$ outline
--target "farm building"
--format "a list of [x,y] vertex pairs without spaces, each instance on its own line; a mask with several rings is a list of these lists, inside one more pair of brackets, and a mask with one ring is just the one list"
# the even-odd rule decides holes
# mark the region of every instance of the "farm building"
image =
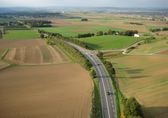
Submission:
[[143,37],[145,35],[141,34],[134,34],[134,37]]

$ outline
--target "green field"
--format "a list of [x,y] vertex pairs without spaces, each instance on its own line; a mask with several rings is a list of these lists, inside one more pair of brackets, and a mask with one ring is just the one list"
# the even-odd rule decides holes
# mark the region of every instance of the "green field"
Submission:
[[[109,29],[117,31],[126,31],[125,29],[121,29],[112,27],[104,26],[85,26],[81,27],[53,27],[43,28],[39,28],[35,27],[35,29],[38,29],[53,33],[59,33],[63,35],[65,37],[72,37],[70,36],[74,37],[78,35],[78,34],[93,33],[97,33],[95,32],[100,31],[107,32]],[[88,29],[94,30],[96,31],[92,31],[78,32],[74,32],[70,30],[84,30]]]
[[84,42],[88,45],[89,49],[96,50],[104,50],[117,49],[124,48],[135,42],[143,39],[143,37],[138,37],[122,36],[110,35],[107,35],[103,36],[97,36],[86,38],[77,39]]
[[5,39],[16,39],[29,38],[39,38],[40,36],[41,35],[36,32],[32,30],[8,30],[10,34],[5,34]]
[[166,116],[168,109],[167,105],[168,91],[168,78],[167,80],[168,74],[168,66],[167,59],[168,61],[168,56],[123,56],[125,57],[113,58],[107,60],[111,61],[116,71],[116,76],[119,83],[119,87],[121,91],[125,97],[130,97],[134,96],[139,102],[142,106],[143,113],[146,118],[152,118],[157,117],[162,118]]
[[168,49],[168,42],[167,44],[168,40],[162,40],[160,41],[155,42],[151,43],[145,44],[139,46],[135,49],[134,49],[129,53],[132,54],[147,54],[156,52],[164,49]]

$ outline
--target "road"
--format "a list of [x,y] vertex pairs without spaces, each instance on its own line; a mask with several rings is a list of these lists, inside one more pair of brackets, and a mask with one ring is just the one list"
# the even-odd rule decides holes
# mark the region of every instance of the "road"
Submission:
[[[115,98],[113,88],[111,84],[111,82],[109,76],[100,60],[98,59],[94,53],[95,52],[93,52],[89,50],[84,49],[74,44],[64,41],[66,43],[72,46],[77,49],[85,55],[90,61],[93,65],[96,71],[98,78],[99,86],[100,90],[101,100],[102,110],[103,118],[117,118],[116,113],[116,109]],[[107,95],[108,90],[110,93],[110,95]]]

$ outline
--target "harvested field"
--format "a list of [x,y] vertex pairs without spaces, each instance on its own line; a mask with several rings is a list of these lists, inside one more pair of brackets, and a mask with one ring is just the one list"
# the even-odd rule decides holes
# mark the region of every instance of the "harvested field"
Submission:
[[168,55],[168,50],[166,50],[156,53],[155,54]]
[[43,41],[39,38],[33,38],[29,39],[1,39],[0,42],[0,49],[13,48],[21,47],[36,46],[45,45]]
[[67,21],[61,20],[51,20],[52,23],[50,24],[54,27],[73,27],[86,26],[100,26],[98,25],[93,23],[87,22],[74,22],[72,23]]
[[[56,52],[57,48],[53,48],[52,46],[43,46],[43,50],[37,46],[33,46],[35,47],[27,47],[17,48],[13,48],[9,49],[8,53],[5,55],[4,60],[5,60],[12,63],[22,65],[35,65],[48,64],[52,64],[67,63],[71,61],[65,56],[61,50],[60,51],[59,49],[60,53]],[[62,57],[65,57],[65,59],[62,59]],[[54,47],[56,47],[55,45]]]
[[93,84],[91,79],[89,75],[86,70],[77,63],[71,64],[56,65],[46,66],[13,66],[9,68],[0,71],[1,78],[0,79],[0,88],[1,86],[0,93],[0,118],[24,118],[26,117],[35,118],[89,118],[89,112],[91,100],[90,92],[92,88]]
[[0,61],[0,69],[4,68],[10,65],[10,64]]
[[156,38],[168,37],[168,31],[162,31],[158,32],[154,32],[155,34],[158,33],[159,34]]
[[8,30],[3,31],[6,33],[4,34],[10,34]]
[[90,31],[94,31],[96,30],[87,29],[85,30],[70,30],[73,32],[84,32],[87,31],[85,32]]
[[146,118],[154,117],[157,118],[165,118],[167,117],[168,105],[167,101],[168,97],[168,78],[167,80],[168,74],[168,66],[167,59],[168,61],[168,56],[125,56],[123,57],[110,59],[111,63],[112,62],[117,74],[116,74],[119,84],[120,89],[124,95],[125,97],[129,97],[134,96],[142,105],[143,111]]

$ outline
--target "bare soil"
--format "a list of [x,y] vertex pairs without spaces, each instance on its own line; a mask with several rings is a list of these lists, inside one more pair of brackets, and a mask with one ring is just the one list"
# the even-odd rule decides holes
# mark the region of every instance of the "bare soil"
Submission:
[[8,30],[3,31],[6,33],[4,34],[10,34]]
[[86,70],[77,63],[72,63],[74,64],[70,64],[43,66],[13,66],[6,69],[0,71],[1,78],[0,79],[0,88],[1,86],[0,93],[0,117],[3,118],[89,118],[89,113],[90,105],[91,101],[90,92],[93,86],[92,81]]
[[11,48],[23,47],[34,46],[38,46],[45,45],[43,41],[39,38],[33,38],[29,39],[1,39],[0,42],[0,46],[1,50],[3,47],[4,49]]
[[[44,62],[43,59],[43,55],[39,47],[37,46],[33,46],[35,47],[27,47],[17,48],[13,48],[9,49],[8,53],[7,53],[3,59],[6,61],[16,64],[23,65],[37,65],[48,64],[52,64],[67,63],[71,61],[66,56],[61,50],[59,50],[60,54],[58,54],[58,52],[51,46],[44,46],[45,50],[46,50],[50,60],[48,61],[50,62]],[[62,56],[66,59],[62,59],[61,57]],[[57,48],[56,46],[53,47]]]
[[0,49],[0,56],[7,50],[5,49]]
[[156,53],[156,54],[167,55],[168,55],[168,50],[164,50],[164,51]]
[[159,34],[156,38],[168,37],[168,31],[162,31],[158,32],[154,32],[156,35],[158,33]]
[[10,64],[0,61],[0,69],[4,68],[10,65]]
[[86,29],[84,30],[70,30],[73,32],[81,32],[90,31],[94,31],[96,30]]

